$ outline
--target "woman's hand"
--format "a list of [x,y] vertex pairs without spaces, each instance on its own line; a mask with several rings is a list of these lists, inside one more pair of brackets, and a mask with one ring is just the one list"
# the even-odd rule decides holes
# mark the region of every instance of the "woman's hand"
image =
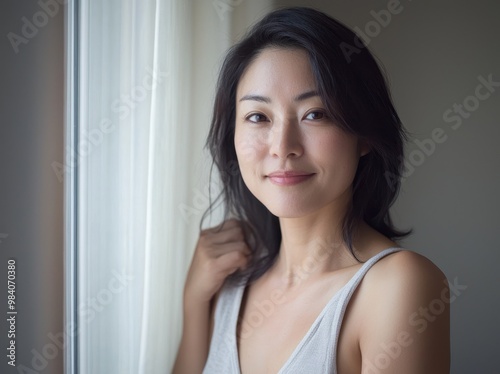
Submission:
[[209,303],[215,293],[219,290],[227,276],[238,269],[246,266],[251,251],[245,241],[241,222],[235,219],[230,219],[222,223],[222,228],[218,227],[203,230],[200,234],[193,257],[187,277],[184,292],[184,302],[189,305],[203,303]]
[[212,306],[210,302],[222,285],[226,277],[238,269],[246,266],[250,251],[245,241],[241,222],[235,219],[229,219],[217,227],[204,230],[200,233],[187,277],[184,290],[184,312],[183,333],[173,372],[177,374],[190,373],[201,373],[208,357],[209,345],[211,338],[211,315]]

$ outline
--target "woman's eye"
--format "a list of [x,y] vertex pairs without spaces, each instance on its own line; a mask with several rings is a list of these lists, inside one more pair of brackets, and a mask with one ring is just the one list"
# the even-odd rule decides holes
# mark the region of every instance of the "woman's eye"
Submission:
[[248,121],[256,123],[261,122],[267,121],[267,117],[263,115],[258,113],[254,113],[246,117],[246,118]]
[[305,118],[309,120],[320,120],[325,118],[326,116],[324,112],[318,111],[315,111],[308,113],[306,117]]

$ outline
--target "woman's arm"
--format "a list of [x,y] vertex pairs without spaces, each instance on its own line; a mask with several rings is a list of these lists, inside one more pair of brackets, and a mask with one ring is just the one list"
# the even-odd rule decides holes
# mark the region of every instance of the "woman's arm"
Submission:
[[362,373],[396,374],[448,374],[450,370],[450,290],[445,276],[430,260],[414,252],[404,251],[392,255],[383,260],[368,273],[365,280],[363,303],[368,317],[364,320],[360,332],[360,347],[362,358]]
[[187,374],[202,373],[205,364],[208,356],[210,336],[209,325],[210,327],[210,303],[204,302],[203,303],[188,305],[184,302],[183,311],[183,325],[182,336],[175,364],[173,370],[173,374]]
[[221,228],[206,229],[201,232],[193,257],[187,277],[183,297],[183,329],[182,336],[172,374],[201,374],[205,365],[208,355],[209,347],[214,321],[215,304],[221,287],[226,277],[239,268],[244,267],[247,263],[250,251],[244,240],[243,232],[239,221],[231,219],[224,222]]

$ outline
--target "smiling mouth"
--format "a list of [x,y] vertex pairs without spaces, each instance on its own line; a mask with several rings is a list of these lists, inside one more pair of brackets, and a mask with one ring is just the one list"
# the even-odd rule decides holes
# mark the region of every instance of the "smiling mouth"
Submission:
[[289,186],[298,184],[306,181],[310,179],[315,173],[308,174],[294,173],[273,173],[267,176],[272,183],[281,186]]

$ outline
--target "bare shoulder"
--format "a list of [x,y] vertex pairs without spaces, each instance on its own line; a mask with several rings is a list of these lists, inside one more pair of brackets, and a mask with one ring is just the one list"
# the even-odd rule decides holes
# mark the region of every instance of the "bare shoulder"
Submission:
[[450,340],[449,333],[449,286],[445,275],[434,263],[427,258],[415,252],[405,250],[388,255],[378,261],[366,275],[359,290],[358,299],[360,310],[369,310],[371,313],[363,313],[362,326],[359,331],[359,341],[363,359],[363,368],[374,364],[380,370],[384,365],[385,373],[401,372],[410,373],[444,373],[449,371]]
[[[419,308],[429,304],[436,299],[447,299],[443,295],[449,293],[448,283],[445,274],[430,260],[426,257],[413,251],[404,250],[386,256],[377,262],[367,273],[363,282],[364,294],[371,304],[374,302],[374,298],[378,299],[377,306],[382,310],[396,307]],[[378,318],[375,314],[374,318]]]
[[405,250],[390,254],[378,261],[366,275],[367,279],[370,279],[376,283],[381,282],[386,282],[391,281],[391,283],[397,286],[396,280],[409,287],[413,286],[414,290],[429,291],[436,287],[440,290],[446,281],[446,277],[439,267],[426,257],[410,250]]

